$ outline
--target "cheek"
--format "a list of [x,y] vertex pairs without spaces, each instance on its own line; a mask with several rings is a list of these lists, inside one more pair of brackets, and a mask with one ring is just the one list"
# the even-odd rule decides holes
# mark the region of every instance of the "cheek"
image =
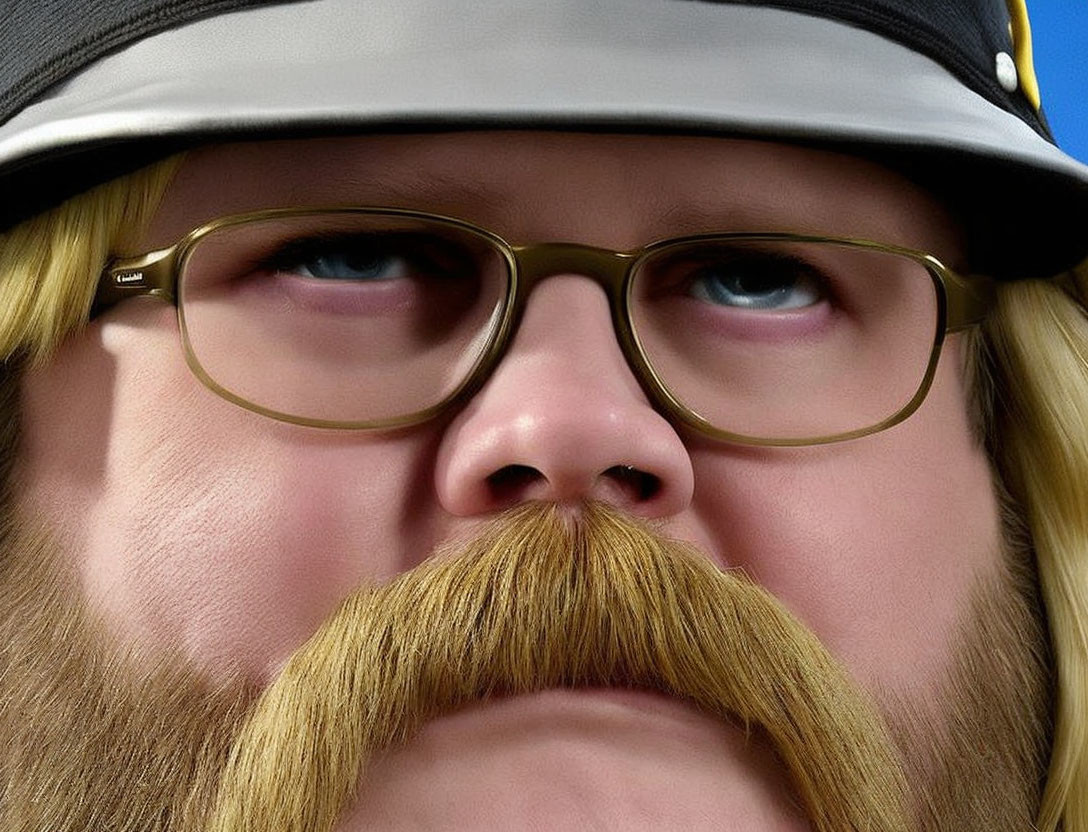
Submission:
[[414,565],[433,543],[431,526],[417,510],[409,525],[404,507],[416,502],[417,468],[429,445],[427,436],[377,441],[281,425],[231,405],[200,386],[183,362],[171,309],[149,303],[103,325],[96,324],[44,370],[28,374],[23,386],[24,429],[19,468],[27,503],[56,531],[90,597],[120,636],[146,644],[179,648],[207,669],[239,669],[259,679],[267,678],[355,586],[368,579],[382,579]]
[[1000,557],[1000,528],[987,459],[971,438],[954,353],[944,356],[934,387],[922,408],[903,424],[868,438],[822,448],[729,454],[707,448],[697,454],[697,481],[714,484],[696,495],[696,510],[704,535],[729,563],[743,567],[798,614],[863,683],[874,690],[905,691],[938,677],[947,666],[956,640],[958,623],[967,612],[971,593],[980,577],[997,569]]

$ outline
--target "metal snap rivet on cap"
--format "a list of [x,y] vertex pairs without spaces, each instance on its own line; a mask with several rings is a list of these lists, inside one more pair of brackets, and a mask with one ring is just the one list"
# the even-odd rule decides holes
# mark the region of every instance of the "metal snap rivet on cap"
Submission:
[[1005,52],[999,52],[996,56],[996,74],[999,82],[1003,89],[1010,93],[1014,92],[1018,89],[1019,83],[1018,72],[1014,58],[1009,54]]

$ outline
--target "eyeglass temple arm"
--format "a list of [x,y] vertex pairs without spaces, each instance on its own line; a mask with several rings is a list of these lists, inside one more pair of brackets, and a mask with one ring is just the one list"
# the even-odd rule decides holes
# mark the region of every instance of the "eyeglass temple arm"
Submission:
[[992,278],[981,275],[961,276],[946,270],[944,276],[946,284],[947,310],[946,332],[953,332],[967,328],[982,321],[994,305],[996,294],[996,285]]
[[160,297],[172,303],[175,299],[175,259],[177,245],[145,254],[137,258],[118,259],[111,262],[101,276],[91,310],[91,317],[101,314],[122,300],[143,295]]

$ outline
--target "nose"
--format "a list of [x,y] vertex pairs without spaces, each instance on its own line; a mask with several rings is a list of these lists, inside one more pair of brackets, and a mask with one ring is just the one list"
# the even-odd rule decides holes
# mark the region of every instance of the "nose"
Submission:
[[529,299],[518,330],[503,359],[484,386],[446,428],[438,450],[436,477],[437,496],[446,510],[461,517],[502,510],[527,499],[569,502],[587,499],[601,500],[643,517],[665,517],[679,512],[692,501],[693,471],[688,451],[672,424],[654,410],[624,358],[613,329],[606,294],[593,280],[577,275],[557,275],[538,283]]

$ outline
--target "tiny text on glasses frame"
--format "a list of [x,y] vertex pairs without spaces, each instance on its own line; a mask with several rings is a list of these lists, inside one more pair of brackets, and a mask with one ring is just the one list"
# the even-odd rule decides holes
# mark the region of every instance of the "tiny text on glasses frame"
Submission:
[[[142,296],[158,297],[177,306],[186,362],[196,377],[212,391],[235,404],[268,417],[298,425],[343,430],[389,431],[424,423],[473,396],[496,367],[515,333],[532,288],[542,279],[559,274],[577,274],[591,278],[601,286],[609,300],[613,326],[623,354],[651,401],[668,417],[720,441],[757,446],[807,446],[849,440],[876,433],[900,423],[917,410],[930,389],[945,335],[980,323],[994,303],[994,281],[985,275],[960,275],[926,252],[863,239],[782,232],[733,232],[707,233],[662,239],[631,251],[616,251],[577,243],[551,242],[515,245],[486,229],[460,219],[422,211],[391,207],[338,206],[323,208],[277,208],[219,217],[194,229],[170,246],[137,256],[114,259],[102,273],[92,307],[93,318],[125,299]],[[500,318],[492,336],[468,376],[438,402],[410,414],[370,421],[342,421],[297,416],[256,404],[228,390],[208,375],[190,348],[177,284],[189,257],[203,239],[222,230],[272,220],[349,216],[387,217],[451,228],[487,245],[502,257],[507,269],[507,285]],[[799,437],[753,436],[719,428],[679,400],[664,383],[645,354],[634,331],[629,304],[631,279],[641,263],[665,250],[711,242],[817,244],[898,256],[923,267],[933,282],[936,299],[936,318],[928,364],[913,397],[895,412],[873,424],[837,433]]]

